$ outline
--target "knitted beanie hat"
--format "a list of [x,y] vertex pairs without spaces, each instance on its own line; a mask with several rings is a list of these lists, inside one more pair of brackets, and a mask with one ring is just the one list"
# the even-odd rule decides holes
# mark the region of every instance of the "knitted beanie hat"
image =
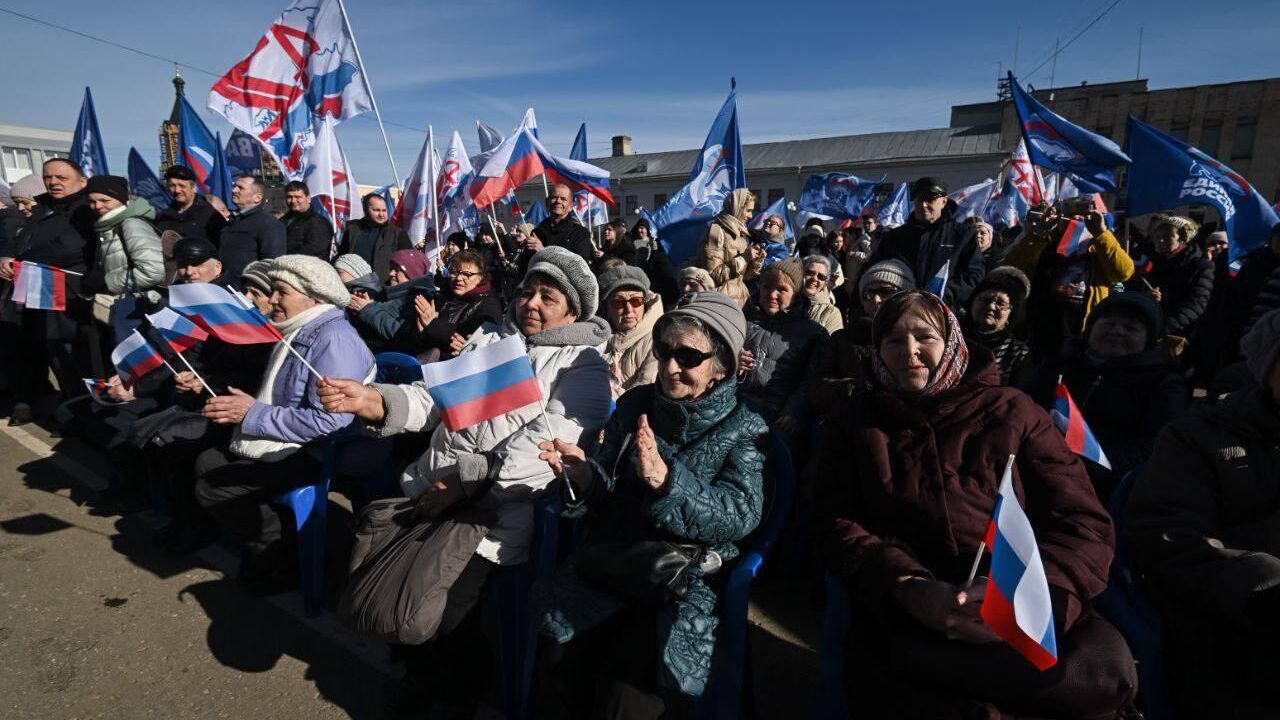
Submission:
[[129,189],[127,179],[118,176],[106,175],[94,175],[87,180],[86,191],[90,193],[95,193],[109,196],[123,204],[127,204],[129,199]]
[[254,261],[245,267],[240,276],[241,283],[246,289],[252,287],[268,295],[272,293],[271,282],[269,274],[273,261],[268,259]]
[[707,291],[690,293],[681,298],[674,309],[660,317],[653,330],[654,338],[660,337],[667,323],[680,316],[695,318],[701,322],[721,339],[728,347],[731,357],[725,359],[729,368],[736,371],[737,361],[745,343],[747,327],[744,315],[737,302],[720,291],[711,290]]
[[790,257],[770,264],[761,275],[760,284],[763,285],[771,279],[779,276],[784,277],[789,281],[793,290],[798,292],[803,286],[803,267],[799,258]]
[[630,289],[639,291],[647,294],[650,289],[650,280],[643,270],[634,266],[623,265],[602,273],[598,278],[600,289],[600,296],[602,301],[606,300],[613,292],[623,289]]
[[411,280],[420,278],[430,273],[431,269],[431,262],[423,252],[413,249],[401,249],[392,253],[390,260],[393,267],[397,267],[403,270]]
[[373,272],[371,265],[360,255],[353,253],[349,253],[338,257],[333,264],[336,270],[345,271],[354,278],[358,278]]
[[550,279],[568,298],[570,306],[579,320],[585,320],[595,315],[598,308],[599,294],[599,284],[584,259],[575,253],[565,248],[557,246],[549,246],[538,252],[531,259],[524,278],[526,283],[531,275],[537,273]]
[[345,308],[349,302],[350,295],[334,268],[326,262],[316,257],[305,255],[285,255],[274,259],[266,275],[273,281],[281,281],[318,301]]
[[916,279],[911,268],[901,261],[896,259],[888,259],[871,266],[862,275],[858,284],[859,295],[863,292],[873,283],[886,283],[896,288],[900,291],[908,291],[916,289]]
[[715,283],[709,272],[701,267],[691,266],[682,269],[678,276],[678,282],[681,283],[691,280],[695,282],[707,291],[716,289]]

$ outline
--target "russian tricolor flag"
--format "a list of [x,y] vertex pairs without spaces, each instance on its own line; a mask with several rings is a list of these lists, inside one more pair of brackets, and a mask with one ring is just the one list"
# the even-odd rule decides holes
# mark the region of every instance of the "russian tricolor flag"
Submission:
[[13,264],[15,272],[13,298],[14,302],[23,305],[27,309],[66,311],[66,291],[65,274],[63,270],[36,263],[15,261]]
[[206,283],[172,285],[169,289],[169,307],[189,318],[197,325],[221,341],[236,344],[249,344],[275,342],[283,338],[281,333],[245,299],[219,286]]
[[173,350],[178,353],[185,351],[208,337],[209,333],[181,315],[166,307],[155,313],[146,315],[147,319]]
[[609,175],[607,171],[582,161],[554,157],[535,139],[534,144],[539,153],[545,174],[552,183],[568,185],[574,193],[583,192],[589,193],[610,206],[617,207],[610,191]]
[[135,330],[112,351],[111,359],[125,388],[132,386],[140,377],[166,364],[164,360],[147,342],[144,337]]
[[442,420],[449,431],[457,431],[541,400],[541,390],[535,378],[531,362],[526,353],[523,336],[512,335],[500,341],[461,355],[455,359],[423,365],[423,375],[429,393],[441,411]]
[[526,128],[522,127],[495,149],[493,154],[478,172],[470,187],[471,197],[478,208],[486,207],[502,199],[524,183],[543,174],[545,170],[541,155],[535,146],[540,144]]
[[949,280],[950,264],[950,259],[948,259],[926,286],[925,290],[941,299],[944,295],[946,286]]
[[1090,236],[1086,229],[1084,221],[1071,219],[1067,223],[1057,244],[1056,249],[1057,254],[1062,257],[1069,257],[1075,254],[1085,247]]
[[1067,445],[1074,452],[1106,468],[1111,469],[1109,461],[1060,377],[1055,390],[1055,403],[1049,414],[1056,427],[1064,434]]
[[94,401],[100,404],[109,406],[125,404],[121,401],[112,400],[108,394],[110,384],[105,380],[90,378],[83,378],[83,380],[86,390]]
[[1046,575],[1031,525],[1015,494],[1012,481],[1013,456],[1011,455],[1001,482],[993,516],[988,528],[985,541],[991,549],[991,567],[981,614],[987,626],[1043,672],[1057,663],[1057,653],[1052,604]]

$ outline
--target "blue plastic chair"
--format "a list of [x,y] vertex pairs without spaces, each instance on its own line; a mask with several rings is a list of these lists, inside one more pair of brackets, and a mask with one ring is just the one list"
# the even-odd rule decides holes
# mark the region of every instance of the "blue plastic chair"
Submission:
[[831,718],[849,718],[849,713],[846,689],[846,679],[847,645],[851,622],[851,600],[847,590],[841,581],[829,573],[826,578],[826,604],[822,638],[819,650],[819,673],[814,712],[814,717],[823,720]]
[[393,352],[383,352],[375,356],[375,361],[377,368],[377,381],[382,383],[409,384],[421,380],[423,376],[422,363],[412,356],[403,353]]
[[780,434],[771,433],[769,450],[765,468],[766,488],[771,489],[772,501],[766,517],[750,541],[750,549],[734,564],[721,597],[720,620],[711,676],[706,691],[697,703],[697,715],[702,720],[735,720],[742,716],[743,699],[751,685],[748,629],[748,607],[752,585],[788,520],[797,488],[797,477],[788,446]]
[[1123,530],[1124,511],[1135,483],[1143,469],[1140,465],[1125,475],[1112,493],[1108,507],[1116,533],[1116,550],[1106,590],[1095,599],[1095,606],[1122,634],[1136,659],[1141,702],[1146,716],[1152,720],[1176,720],[1179,716],[1169,698],[1168,684],[1165,675],[1162,616],[1147,594],[1139,577],[1130,564],[1128,543]]

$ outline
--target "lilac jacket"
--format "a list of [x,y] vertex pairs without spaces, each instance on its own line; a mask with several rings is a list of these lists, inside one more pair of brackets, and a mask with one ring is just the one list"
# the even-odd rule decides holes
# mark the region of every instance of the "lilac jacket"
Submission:
[[[354,415],[325,412],[316,392],[316,379],[301,361],[289,352],[276,378],[272,393],[272,406],[255,401],[242,422],[242,430],[250,435],[284,442],[307,443],[332,434],[354,422]],[[373,373],[374,359],[369,349],[346,319],[343,310],[331,309],[303,328],[291,342],[293,348],[326,377],[369,379]]]

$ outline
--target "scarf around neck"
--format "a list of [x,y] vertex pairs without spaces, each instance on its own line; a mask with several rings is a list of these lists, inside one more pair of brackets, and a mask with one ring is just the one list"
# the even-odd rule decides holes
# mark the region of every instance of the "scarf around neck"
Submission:
[[[954,314],[942,301],[932,294],[921,292],[920,295],[926,298],[936,309],[940,309],[946,319],[946,325],[944,337],[945,347],[939,363],[932,371],[928,382],[924,389],[911,395],[920,398],[929,398],[934,397],[954,387],[960,380],[968,369],[969,353],[959,322]],[[875,337],[873,341],[872,363],[876,379],[884,388],[892,390],[899,389],[898,382],[884,362],[879,349],[883,338]]]

